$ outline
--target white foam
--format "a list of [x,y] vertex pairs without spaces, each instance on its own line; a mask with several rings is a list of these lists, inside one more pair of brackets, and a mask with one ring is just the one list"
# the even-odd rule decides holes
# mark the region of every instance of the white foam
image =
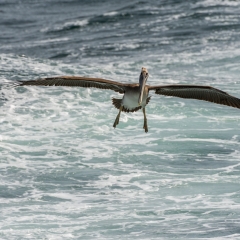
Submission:
[[112,11],[110,12],[102,14],[105,16],[114,16],[118,14],[118,12],[116,11]]
[[[57,236],[63,239],[88,236],[101,239],[112,234],[121,233],[124,239],[139,234],[140,238],[149,238],[149,231],[159,237],[159,232],[166,232],[172,236],[181,236],[192,233],[196,236],[210,235],[215,232],[228,231],[226,221],[237,224],[239,207],[238,199],[239,183],[239,112],[233,109],[193,102],[154,95],[147,107],[149,133],[144,133],[142,112],[122,113],[118,127],[114,130],[112,126],[118,112],[111,104],[111,97],[123,96],[113,92],[93,89],[58,87],[38,87],[31,86],[14,89],[1,89],[7,99],[1,107],[0,118],[1,194],[2,210],[1,214],[3,238],[53,238]],[[6,54],[1,58],[2,70],[13,73],[13,69],[23,69],[14,76],[7,75],[1,76],[2,80],[31,79],[40,76],[65,75],[69,69],[76,75],[96,76],[126,82],[137,81],[142,62],[122,62],[115,65],[111,62],[97,66],[93,63],[83,67],[78,63],[70,65],[54,61],[34,59]],[[148,84],[159,84],[157,63],[147,63],[154,71]],[[166,83],[181,83],[181,79],[176,81],[172,76],[162,81]],[[231,80],[223,82],[223,89],[231,86]],[[182,54],[175,62],[180,62],[186,55]],[[166,70],[167,64],[171,64],[169,55],[169,63],[162,63]],[[191,81],[196,84],[199,79]],[[237,85],[234,91],[239,92]]]

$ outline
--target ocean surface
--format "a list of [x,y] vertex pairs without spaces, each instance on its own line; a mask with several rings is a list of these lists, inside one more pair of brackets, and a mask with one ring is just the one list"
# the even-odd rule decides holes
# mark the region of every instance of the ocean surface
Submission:
[[240,2],[231,0],[195,0],[191,1],[163,0],[136,1],[86,0],[0,0],[0,7],[0,213],[0,239],[196,239],[240,239],[240,110],[229,107],[201,101],[167,97],[153,94],[146,110],[150,132],[144,133],[142,111],[131,113],[122,113],[119,124],[115,130],[112,126],[118,112],[111,103],[112,96],[120,99],[121,95],[110,90],[63,87],[39,87],[35,86],[12,88],[7,88],[6,83],[14,83],[18,80],[26,80],[63,75],[98,77],[129,83],[138,82],[141,66],[147,67],[150,75],[148,81],[149,85],[180,84],[210,85],[240,98]]

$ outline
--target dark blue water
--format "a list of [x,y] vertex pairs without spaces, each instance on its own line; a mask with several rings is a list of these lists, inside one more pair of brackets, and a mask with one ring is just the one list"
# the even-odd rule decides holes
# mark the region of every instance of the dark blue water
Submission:
[[117,129],[111,128],[118,111],[111,105],[111,98],[121,96],[109,90],[54,87],[32,87],[6,88],[5,83],[42,77],[64,75],[73,75],[97,77],[132,83],[137,81],[142,66],[147,67],[150,74],[148,84],[189,84],[210,85],[240,98],[239,64],[240,60],[240,2],[227,0],[182,1],[11,1],[1,0],[0,5],[0,110],[0,239],[9,239],[236,239],[240,238],[239,215],[240,183],[240,125],[239,110],[206,102],[153,95],[147,109],[149,131],[146,135],[142,129],[143,119],[141,111],[134,113],[123,113]]

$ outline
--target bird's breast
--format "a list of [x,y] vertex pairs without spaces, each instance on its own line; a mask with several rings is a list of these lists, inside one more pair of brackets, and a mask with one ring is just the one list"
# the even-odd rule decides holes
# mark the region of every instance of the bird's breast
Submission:
[[[139,87],[131,89],[127,90],[126,90],[122,100],[122,104],[126,109],[131,110],[132,110],[139,107],[138,101],[140,93]],[[146,102],[148,95],[148,89],[146,88],[145,87],[144,91],[142,103],[140,105],[141,107],[145,107],[147,103]]]

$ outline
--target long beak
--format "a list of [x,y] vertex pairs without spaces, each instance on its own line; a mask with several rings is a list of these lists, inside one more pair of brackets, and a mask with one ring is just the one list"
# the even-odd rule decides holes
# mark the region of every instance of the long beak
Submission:
[[147,80],[148,76],[146,73],[147,72],[142,72],[140,75],[139,81],[139,85],[140,91],[138,102],[139,106],[142,102],[143,94]]

